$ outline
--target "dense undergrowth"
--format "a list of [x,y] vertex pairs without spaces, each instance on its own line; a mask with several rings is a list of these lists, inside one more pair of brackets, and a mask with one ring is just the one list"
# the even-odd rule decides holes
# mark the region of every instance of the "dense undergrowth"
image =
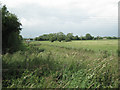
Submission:
[[19,51],[13,54],[6,53],[8,54],[3,55],[2,66],[3,64],[3,79],[2,83],[3,87],[12,88],[117,88],[118,86],[118,65],[117,54],[115,53],[108,53],[110,52],[104,50],[102,51],[98,51],[97,54],[94,50],[90,49],[77,49],[65,47],[56,46],[52,45],[38,44],[28,44],[30,45],[26,45],[26,49],[22,51]]

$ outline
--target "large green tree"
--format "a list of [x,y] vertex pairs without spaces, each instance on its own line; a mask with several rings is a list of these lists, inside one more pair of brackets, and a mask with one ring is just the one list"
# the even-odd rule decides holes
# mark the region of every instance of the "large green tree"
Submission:
[[49,37],[49,41],[53,42],[56,41],[57,38],[55,33],[52,34],[52,33],[48,35]]
[[73,33],[68,33],[67,35],[67,39],[68,38],[72,40],[73,38]]
[[58,32],[57,35],[57,39],[60,43],[62,40],[65,40],[65,36],[63,32]]
[[22,39],[20,35],[19,36],[21,28],[21,24],[18,19],[16,15],[11,13],[8,11],[6,6],[3,6],[1,10],[2,10],[2,51],[3,53],[10,52],[11,52],[11,53],[16,51],[19,50],[20,45],[21,43],[21,39]]
[[89,34],[90,33],[86,34],[86,40],[92,40],[94,38]]

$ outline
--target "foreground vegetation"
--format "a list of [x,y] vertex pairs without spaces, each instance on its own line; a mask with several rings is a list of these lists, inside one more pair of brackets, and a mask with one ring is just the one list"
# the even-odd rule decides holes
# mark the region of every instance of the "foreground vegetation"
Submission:
[[60,42],[62,43],[56,42],[52,43],[47,41],[43,41],[37,42],[39,41],[32,42],[28,44],[25,44],[25,48],[26,47],[23,51],[19,51],[12,54],[6,53],[8,54],[3,55],[3,87],[16,88],[117,88],[118,86],[118,55],[117,40],[100,40],[94,41],[90,40],[92,41],[80,41],[64,42]]
[[[117,40],[97,40],[102,38],[100,37],[94,37],[89,34],[85,34],[87,35],[83,37],[73,36],[72,32],[66,35],[62,32],[45,35],[39,36],[34,39],[38,41],[28,43],[24,42],[22,44],[22,37],[20,34],[21,29],[21,24],[18,19],[16,15],[11,13],[8,11],[6,6],[3,6],[1,10],[2,12],[2,47],[2,65],[3,69],[2,74],[2,83],[3,87],[12,88],[102,88],[117,88],[118,86],[118,55]],[[104,37],[104,39],[118,39],[115,37]],[[70,42],[71,40],[79,40]],[[43,40],[48,40],[52,42],[45,41]],[[97,41],[92,41],[93,39]],[[82,40],[86,40],[87,41],[82,41]],[[67,42],[62,42],[65,41]]]

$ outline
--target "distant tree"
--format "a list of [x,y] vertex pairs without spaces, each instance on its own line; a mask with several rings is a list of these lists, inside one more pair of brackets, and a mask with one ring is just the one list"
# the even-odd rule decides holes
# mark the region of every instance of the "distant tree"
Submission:
[[117,39],[117,37],[113,36],[112,39]]
[[44,36],[39,36],[38,39],[38,41],[44,41],[46,39],[42,37]]
[[79,36],[79,40],[82,40],[81,36],[80,38]]
[[95,37],[97,38],[98,41],[100,38],[100,36]]
[[93,38],[90,34],[86,34],[86,40],[92,40]]
[[78,36],[79,35],[77,35],[73,37],[73,40],[80,40]]
[[35,37],[34,40],[37,41],[38,41],[38,38],[40,37]]
[[68,33],[66,37],[67,38],[71,39],[72,41],[73,37],[73,33]]
[[[101,37],[99,36],[95,37],[90,35],[91,34],[87,34],[84,36],[78,37],[78,35],[74,36],[73,37],[73,33],[68,33],[66,36],[63,32],[60,32],[56,33],[44,34],[40,36],[35,38],[35,40],[43,41],[48,40],[52,42],[56,41],[56,40],[60,42],[66,40],[64,41],[77,40],[97,40],[105,38],[105,37]],[[107,38],[108,38],[111,39],[109,38],[114,39],[115,38],[116,40],[116,37],[106,37]]]
[[99,37],[99,39],[103,39],[103,37]]
[[11,13],[8,11],[6,6],[3,6],[1,10],[2,10],[2,52],[4,53],[8,52],[11,53],[16,51],[20,49],[20,48],[22,37],[20,36],[21,24],[18,19],[16,15]]
[[47,41],[45,40],[49,40],[49,38],[48,34],[43,34],[41,37],[41,39]]
[[62,40],[65,40],[65,36],[63,32],[59,32],[58,34],[57,32],[57,39],[60,43]]
[[49,41],[53,42],[57,39],[56,38],[55,34],[51,34],[53,33],[49,34]]
[[80,39],[82,40],[86,40],[86,37],[85,36],[81,36]]
[[61,39],[63,38],[59,37],[56,39],[60,42],[63,40]]
[[108,39],[113,39],[110,37],[110,36],[106,38]]
[[97,40],[97,37],[94,37],[93,40]]
[[50,37],[49,41],[50,40],[52,42],[54,42],[54,40],[55,42],[54,37]]

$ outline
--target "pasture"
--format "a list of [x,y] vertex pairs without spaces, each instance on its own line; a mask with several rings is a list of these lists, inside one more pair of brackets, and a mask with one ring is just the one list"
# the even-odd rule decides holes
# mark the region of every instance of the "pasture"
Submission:
[[113,52],[117,52],[116,51],[118,48],[118,40],[78,40],[80,41],[75,40],[77,41],[65,42],[60,42],[56,41],[52,43],[48,41],[39,41],[33,42],[31,43],[38,44],[39,43],[49,45],[59,46],[61,47],[64,46],[62,47],[67,47],[79,49],[90,49],[96,51],[104,50]]
[[118,40],[81,40],[77,41],[66,42],[62,42],[54,41],[56,42],[42,41],[35,41],[31,42],[28,44],[24,43],[26,48],[24,50],[11,54],[7,54],[3,55],[3,87],[7,87],[14,88],[18,87],[19,88],[117,88],[119,79],[118,72]]

